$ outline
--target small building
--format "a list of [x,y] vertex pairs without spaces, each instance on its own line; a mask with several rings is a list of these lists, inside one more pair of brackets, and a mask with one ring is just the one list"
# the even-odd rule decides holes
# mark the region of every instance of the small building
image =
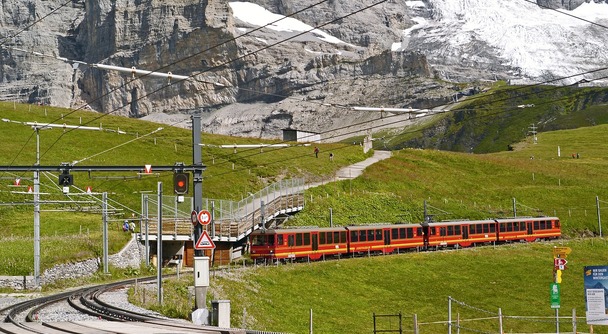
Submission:
[[304,143],[308,142],[321,143],[321,134],[317,132],[313,132],[294,129],[283,129],[283,141],[287,141],[300,142]]

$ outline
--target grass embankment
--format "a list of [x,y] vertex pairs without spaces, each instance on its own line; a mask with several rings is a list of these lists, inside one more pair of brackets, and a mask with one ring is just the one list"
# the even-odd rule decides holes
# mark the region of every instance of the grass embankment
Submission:
[[[518,215],[556,214],[562,219],[564,239],[557,243],[512,245],[436,253],[411,253],[403,255],[254,269],[214,278],[211,284],[213,291],[207,299],[230,299],[232,303],[232,325],[258,329],[301,333],[308,332],[308,312],[313,309],[316,333],[368,333],[372,331],[372,313],[389,314],[403,312],[405,329],[412,329],[411,315],[417,314],[423,333],[447,332],[445,324],[427,324],[432,321],[447,321],[447,301],[448,295],[470,306],[453,303],[453,318],[459,312],[461,319],[491,317],[487,320],[466,322],[462,326],[486,332],[498,332],[498,321],[495,317],[500,307],[505,315],[547,317],[540,319],[505,319],[505,332],[549,332],[555,329],[549,302],[549,285],[552,281],[553,259],[551,249],[556,244],[573,248],[562,282],[562,315],[569,315],[575,307],[579,316],[584,316],[583,266],[606,264],[607,242],[602,239],[570,239],[580,235],[599,234],[595,197],[599,195],[601,208],[608,202],[607,176],[603,174],[608,162],[608,126],[603,126],[539,134],[538,144],[521,143],[516,151],[482,155],[419,150],[396,151],[393,158],[368,167],[361,178],[331,184],[308,190],[314,196],[303,211],[287,223],[292,224],[329,226],[329,207],[333,212],[333,223],[337,225],[408,221],[417,222],[422,219],[422,201],[427,200],[436,219],[512,216],[512,198],[516,198]],[[560,328],[570,330],[569,320],[564,320]],[[596,327],[595,333],[608,333],[605,329]],[[249,317],[243,325],[243,309]],[[572,153],[579,153],[579,159],[570,157]],[[193,284],[190,277],[183,285]],[[588,331],[581,323],[578,330]],[[562,156],[556,156],[559,145]],[[185,294],[180,300],[189,301]]]
[[[313,201],[309,201],[303,212],[287,223],[295,225],[312,225],[329,226],[329,209],[332,209],[334,225],[374,223],[418,222],[423,220],[423,202],[427,201],[429,213],[435,215],[436,220],[475,218],[513,217],[513,198],[518,216],[557,215],[562,220],[565,237],[570,237],[589,232],[599,234],[596,200],[599,196],[601,216],[608,214],[608,174],[604,173],[608,166],[608,125],[539,134],[537,144],[527,142],[520,144],[516,151],[482,155],[426,150],[407,149],[393,152],[393,158],[377,163],[366,170],[363,176],[351,181],[343,181],[308,190],[313,196]],[[578,153],[580,158],[571,158]],[[561,153],[558,157],[558,146]]]
[[[105,131],[96,131],[52,129],[40,131],[40,164],[44,166],[58,166],[64,162],[78,162],[77,166],[142,166],[172,166],[177,162],[192,163],[192,131],[160,124],[84,111],[75,112],[53,107],[0,103],[0,114],[7,122],[0,122],[0,166],[33,166],[36,161],[36,134],[30,127],[18,122],[32,122],[102,127]],[[278,142],[204,134],[201,141],[206,145],[202,149],[202,159],[206,167],[203,184],[204,197],[237,200],[283,178],[304,177],[314,180],[326,175],[330,175],[342,166],[365,159],[360,146],[339,144],[318,145],[321,150],[320,157],[315,160],[312,146],[293,146],[288,148],[240,149],[236,152],[217,147],[224,144],[256,144]],[[41,266],[43,270],[56,264],[99,256],[102,252],[100,194],[95,201],[89,196],[65,196],[57,185],[58,173],[42,173],[41,178],[41,201],[72,201],[68,203],[43,203],[41,207]],[[33,215],[32,194],[24,194],[33,183],[32,172],[1,172],[0,202],[11,205],[0,206],[0,275],[30,275],[33,271]],[[74,172],[74,184],[70,193],[82,193],[88,185],[96,193],[107,192],[112,206],[118,209],[110,218],[110,252],[118,251],[125,243],[127,236],[118,230],[119,223],[140,211],[141,193],[156,193],[158,181],[163,181],[165,195],[172,195],[172,173],[153,171],[152,176],[142,176],[134,172],[106,173],[94,171],[90,173]],[[21,187],[12,186],[16,178],[21,178]],[[334,152],[334,162],[329,162],[328,151]]]
[[[547,333],[555,330],[555,313],[550,307],[549,288],[553,278],[553,246],[567,246],[572,248],[567,267],[562,276],[560,316],[570,317],[574,308],[578,317],[585,317],[585,304],[583,282],[583,266],[606,264],[607,241],[602,239],[592,238],[549,243],[517,244],[439,252],[411,253],[397,255],[329,261],[243,269],[236,266],[220,275],[213,275],[207,300],[231,299],[231,326],[261,330],[308,334],[310,309],[313,311],[314,333],[371,333],[373,329],[373,314],[403,314],[403,330],[413,332],[413,314],[417,315],[420,333],[447,333],[448,297],[452,297],[452,320],[461,319],[461,326],[480,332],[498,332],[499,325],[498,314],[499,307],[504,315],[503,328],[505,333]],[[157,309],[173,316],[189,317],[194,302],[187,292],[187,286],[192,284],[192,277],[184,277],[181,282],[167,281],[165,285],[165,303],[162,308],[155,305],[155,292],[150,291],[146,297],[147,307]],[[560,321],[560,329],[564,332],[572,330],[572,320],[565,318]],[[378,329],[396,329],[397,319],[389,325],[387,320],[380,321]],[[590,332],[583,319],[579,319],[579,332]],[[595,326],[595,333],[608,333],[606,328]],[[132,299],[142,301],[143,297],[140,290]]]

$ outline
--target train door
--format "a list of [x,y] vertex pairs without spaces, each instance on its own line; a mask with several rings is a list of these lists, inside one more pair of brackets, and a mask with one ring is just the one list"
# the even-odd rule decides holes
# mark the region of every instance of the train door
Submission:
[[[318,249],[318,234],[314,233],[313,235],[312,233],[312,249],[313,251],[317,251]],[[323,233],[325,232],[320,232]]]
[[528,235],[532,235],[533,233],[533,229],[532,222],[528,222],[526,223],[527,225],[527,233]]
[[430,227],[429,227],[428,223],[424,222],[423,224],[422,222],[423,243],[423,248],[426,249],[428,248],[429,244]]
[[384,245],[387,246],[391,244],[391,238],[390,229],[385,229],[384,232]]
[[466,240],[467,239],[469,239],[469,229],[467,225],[463,225],[462,232],[462,238]]

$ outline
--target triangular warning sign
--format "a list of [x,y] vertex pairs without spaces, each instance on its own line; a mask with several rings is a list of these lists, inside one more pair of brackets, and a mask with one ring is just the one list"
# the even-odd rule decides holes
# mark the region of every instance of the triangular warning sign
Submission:
[[16,186],[20,186],[20,182],[21,182],[20,178],[16,178],[14,182],[15,187]]
[[214,243],[211,239],[206,231],[203,231],[203,232],[196,243],[195,244],[194,248],[198,250],[211,249],[215,249],[215,246],[216,247]]
[[145,170],[145,174],[151,174],[152,172],[152,165],[148,164],[147,164],[143,167],[145,167],[144,172]]
[[33,190],[31,186],[28,186],[28,191],[26,192],[31,193],[33,192]]
[[91,186],[87,186],[86,191],[86,193],[90,193],[88,194],[92,193],[92,187]]

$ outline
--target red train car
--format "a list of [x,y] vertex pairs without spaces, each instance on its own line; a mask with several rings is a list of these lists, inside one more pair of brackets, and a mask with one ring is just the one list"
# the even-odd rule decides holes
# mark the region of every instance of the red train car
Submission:
[[398,224],[396,225],[356,226],[349,226],[345,228],[348,230],[348,251],[350,254],[375,253],[381,253],[385,254],[394,252],[398,249],[415,249],[424,245],[423,234],[421,225],[415,224]]
[[561,225],[558,217],[515,217],[517,218],[462,221],[432,222],[419,224],[407,224],[356,226],[329,228],[298,228],[254,231],[251,235],[252,244],[250,253],[252,259],[306,259],[317,260],[328,256],[355,255],[368,253],[381,254],[393,253],[401,250],[436,249],[446,247],[466,247],[485,244],[523,241],[530,242],[539,240],[560,238],[561,234]]
[[312,260],[317,260],[329,256],[334,256],[343,254],[347,254],[348,250],[347,234],[345,228],[329,228],[297,229],[256,230],[251,235],[251,249],[250,254],[252,259],[285,259],[308,258]]

